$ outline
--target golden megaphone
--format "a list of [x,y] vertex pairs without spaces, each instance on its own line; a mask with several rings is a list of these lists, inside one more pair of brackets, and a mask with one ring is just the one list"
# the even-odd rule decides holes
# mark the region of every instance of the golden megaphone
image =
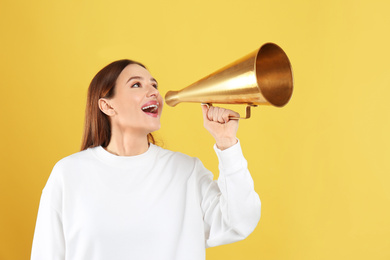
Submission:
[[287,56],[283,50],[277,45],[273,43],[266,43],[257,50],[209,75],[198,81],[179,91],[168,91],[165,97],[165,102],[170,106],[175,106],[179,103],[184,102],[195,102],[211,104],[215,103],[220,104],[247,104],[247,114],[245,118],[250,118],[250,107],[260,105],[271,105],[281,107],[288,103],[291,97],[293,90],[293,75],[291,65]]

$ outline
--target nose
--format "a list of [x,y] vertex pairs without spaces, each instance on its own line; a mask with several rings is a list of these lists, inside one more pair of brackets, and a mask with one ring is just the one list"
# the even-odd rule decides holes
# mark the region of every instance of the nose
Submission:
[[154,85],[149,85],[147,93],[147,97],[156,97],[160,94],[159,93],[158,89],[153,86]]

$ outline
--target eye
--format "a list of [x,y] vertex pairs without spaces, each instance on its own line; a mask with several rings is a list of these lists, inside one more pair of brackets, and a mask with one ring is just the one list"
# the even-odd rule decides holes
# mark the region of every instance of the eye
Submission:
[[156,84],[152,84],[152,86],[156,89],[158,89],[158,85]]
[[134,84],[130,87],[133,88],[137,88],[141,87],[141,84],[138,82]]

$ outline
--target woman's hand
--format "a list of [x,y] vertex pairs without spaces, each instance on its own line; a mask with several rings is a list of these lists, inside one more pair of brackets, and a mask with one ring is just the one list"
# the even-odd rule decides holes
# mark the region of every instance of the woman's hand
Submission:
[[228,148],[237,143],[236,135],[238,128],[238,119],[230,120],[229,117],[238,117],[240,116],[237,112],[230,110],[218,107],[209,106],[205,104],[202,104],[203,116],[204,122],[204,126],[210,133],[216,141],[216,145],[220,150],[224,150]]

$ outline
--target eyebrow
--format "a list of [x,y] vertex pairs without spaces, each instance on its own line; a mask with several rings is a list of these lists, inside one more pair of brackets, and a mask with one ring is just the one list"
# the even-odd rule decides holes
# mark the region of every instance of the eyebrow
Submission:
[[[143,77],[139,76],[132,76],[134,77],[130,77],[127,81],[126,83],[130,82],[131,80],[138,79],[143,79]],[[155,78],[151,78],[150,80],[155,82],[158,83],[156,79]]]

